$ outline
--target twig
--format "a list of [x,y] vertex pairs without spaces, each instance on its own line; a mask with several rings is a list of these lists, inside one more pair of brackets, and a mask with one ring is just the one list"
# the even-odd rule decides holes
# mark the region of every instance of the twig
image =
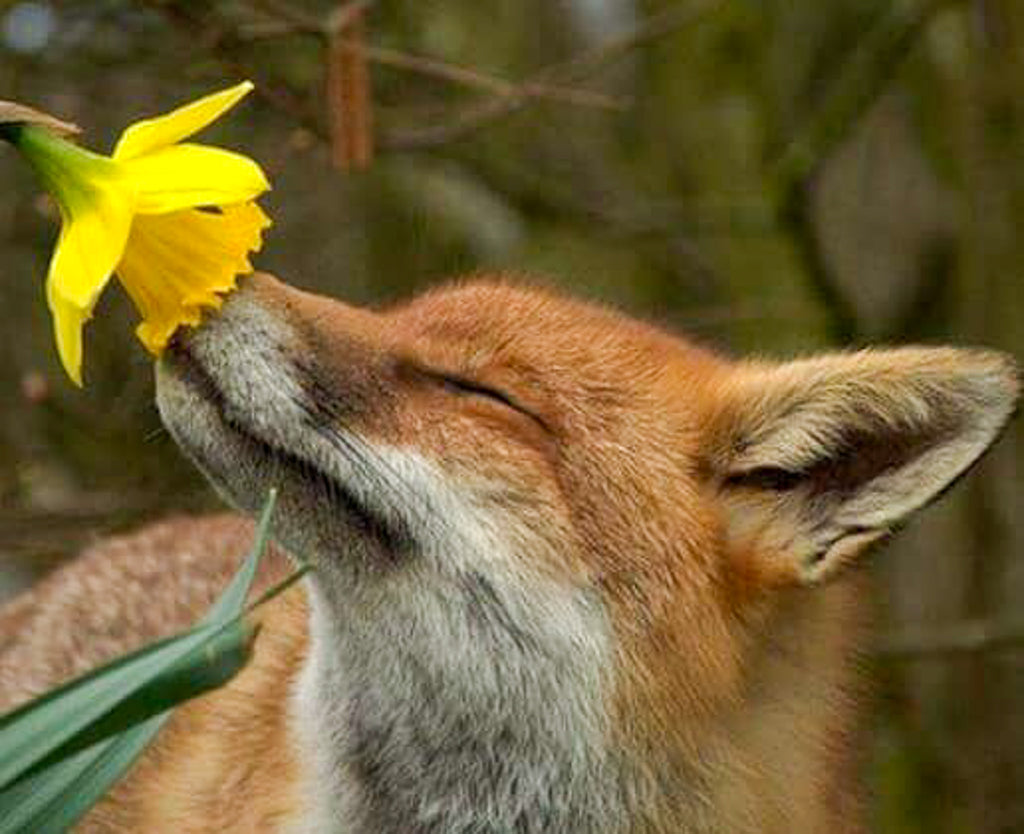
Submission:
[[629,33],[610,40],[569,60],[544,68],[521,86],[519,94],[487,101],[469,108],[447,123],[433,127],[393,133],[382,141],[382,145],[391,150],[415,150],[432,148],[459,140],[483,126],[524,109],[535,101],[524,91],[532,85],[567,84],[580,81],[632,50],[648,42],[659,39],[702,20],[710,13],[724,5],[724,0],[709,0],[701,3],[672,7],[643,21]]
[[624,103],[604,93],[571,87],[532,82],[516,83],[460,65],[408,53],[398,50],[368,45],[359,47],[370,61],[381,65],[410,71],[491,93],[497,96],[511,98],[522,96],[552,100],[580,106],[616,110],[624,110]]
[[598,70],[640,47],[665,37],[699,22],[709,14],[727,5],[723,0],[705,0],[704,2],[690,3],[670,7],[643,20],[632,30],[602,43],[592,49],[561,63],[541,71],[541,75],[568,81],[576,80],[593,75]]
[[[281,31],[287,33],[297,32],[326,37],[328,33],[325,21],[298,9],[291,3],[274,0],[250,0],[250,4],[279,23]],[[357,0],[349,5],[357,5],[361,10],[366,8],[371,4],[366,0]]]
[[886,637],[876,646],[875,653],[884,658],[900,660],[911,660],[996,650],[1016,649],[1024,646],[1024,628],[1012,628],[998,625],[982,620],[970,620],[951,626],[911,629]]
[[[517,83],[458,64],[431,57],[418,55],[395,49],[362,43],[351,47],[362,52],[367,60],[379,65],[407,71],[509,98],[522,96],[557,101],[578,106],[622,111],[626,105],[615,97],[595,91],[535,82]],[[329,40],[328,28],[316,19],[270,0],[254,0],[254,4],[266,14],[274,16],[274,20],[249,24],[239,29],[237,33],[240,40],[254,40],[283,37],[296,34],[310,35],[322,40]]]
[[[363,44],[359,46],[369,60],[488,90],[497,97],[471,106],[444,124],[433,127],[391,132],[378,141],[378,148],[394,151],[429,149],[455,141],[492,122],[521,110],[538,100],[551,99],[582,106],[620,108],[622,104],[601,93],[570,88],[571,82],[589,76],[632,50],[700,21],[708,14],[726,4],[724,0],[704,0],[698,3],[672,7],[645,20],[631,31],[570,59],[543,69],[523,83],[508,82],[454,64]],[[252,5],[273,19],[272,24],[255,30],[259,34],[276,36],[291,33],[300,33],[330,40],[329,24],[277,0],[250,0]],[[320,139],[330,139],[330,133],[291,91],[276,85],[263,83],[257,88],[269,103],[285,112]],[[165,3],[148,0],[155,8],[194,33],[209,33],[189,3]],[[230,45],[243,41],[246,35],[236,30],[229,37],[214,38],[214,49],[224,62],[254,75],[253,69],[234,55]],[[368,8],[373,0],[355,0],[342,6],[340,10]]]
[[156,0],[145,0],[145,4],[167,17],[169,21],[192,36],[209,42],[211,50],[223,65],[239,76],[256,80],[255,94],[272,107],[287,115],[312,134],[323,140],[328,140],[328,132],[318,115],[291,89],[270,79],[253,64],[240,59],[233,48],[233,34],[224,31],[211,33],[208,22],[197,5],[189,2],[160,2]]

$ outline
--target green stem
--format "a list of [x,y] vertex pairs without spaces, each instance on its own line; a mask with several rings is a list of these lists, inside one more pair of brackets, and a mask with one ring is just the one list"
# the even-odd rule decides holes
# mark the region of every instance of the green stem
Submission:
[[89,172],[110,170],[115,164],[110,158],[90,151],[57,135],[49,129],[38,125],[22,123],[14,123],[17,128],[17,145],[24,155],[34,164],[47,164],[60,170]]

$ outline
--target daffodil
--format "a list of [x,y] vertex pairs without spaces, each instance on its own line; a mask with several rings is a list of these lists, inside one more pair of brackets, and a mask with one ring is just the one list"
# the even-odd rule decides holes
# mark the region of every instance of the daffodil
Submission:
[[49,267],[46,288],[60,358],[70,378],[81,385],[82,331],[111,275],[115,273],[142,315],[136,334],[151,354],[159,355],[179,325],[198,325],[205,310],[217,308],[239,275],[253,271],[248,255],[260,248],[263,230],[271,223],[254,200],[270,187],[259,165],[247,157],[223,149],[183,142],[236,104],[253,86],[247,82],[190,103],[168,114],[131,125],[124,131],[110,157],[90,152],[67,139],[72,127],[15,104],[0,102],[0,135],[16,146],[28,160],[59,207],[62,222],[59,239]]

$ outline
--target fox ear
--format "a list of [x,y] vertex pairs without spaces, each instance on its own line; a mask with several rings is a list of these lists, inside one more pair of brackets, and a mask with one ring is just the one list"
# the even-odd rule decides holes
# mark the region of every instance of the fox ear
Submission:
[[968,469],[995,440],[1012,415],[1019,392],[1017,372],[1011,359],[992,352],[949,349],[908,348],[820,357],[778,365],[746,364],[735,366],[716,398],[717,406],[711,421],[711,476],[727,507],[729,538],[733,545],[771,561],[765,568],[808,583],[828,577],[913,512],[931,501]]

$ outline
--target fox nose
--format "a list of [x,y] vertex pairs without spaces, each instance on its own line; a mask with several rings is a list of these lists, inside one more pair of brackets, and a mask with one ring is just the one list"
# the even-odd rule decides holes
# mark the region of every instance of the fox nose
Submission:
[[389,401],[393,393],[387,382],[391,370],[379,315],[329,298],[301,291],[266,273],[256,273],[241,280],[236,291],[226,298],[222,308],[197,328],[183,332],[174,340],[166,358],[167,369],[197,367],[235,412],[257,422],[272,403],[284,401],[301,408],[306,417],[322,421],[362,413]]
[[238,288],[226,298],[222,308],[188,338],[198,341],[222,338],[229,332],[238,340],[253,341],[245,337],[245,328],[259,325],[260,334],[267,329],[273,330],[281,347],[305,353],[347,353],[349,349],[377,348],[382,332],[380,318],[376,314],[335,299],[310,293],[296,288],[268,273],[256,272],[239,280]]
[[256,325],[257,320],[262,325],[253,334],[253,341],[266,328],[276,328],[281,336],[288,327],[294,305],[292,297],[300,293],[273,276],[266,273],[257,272],[239,279],[237,289],[225,298],[221,308],[209,316],[201,326],[185,333],[184,338],[194,343],[215,341],[232,335],[236,338],[244,338],[245,329]]
[[238,304],[256,304],[269,311],[277,310],[283,312],[290,307],[289,296],[299,294],[299,291],[272,275],[264,272],[256,272],[239,278],[236,291],[227,297],[223,309],[230,316],[232,307]]

